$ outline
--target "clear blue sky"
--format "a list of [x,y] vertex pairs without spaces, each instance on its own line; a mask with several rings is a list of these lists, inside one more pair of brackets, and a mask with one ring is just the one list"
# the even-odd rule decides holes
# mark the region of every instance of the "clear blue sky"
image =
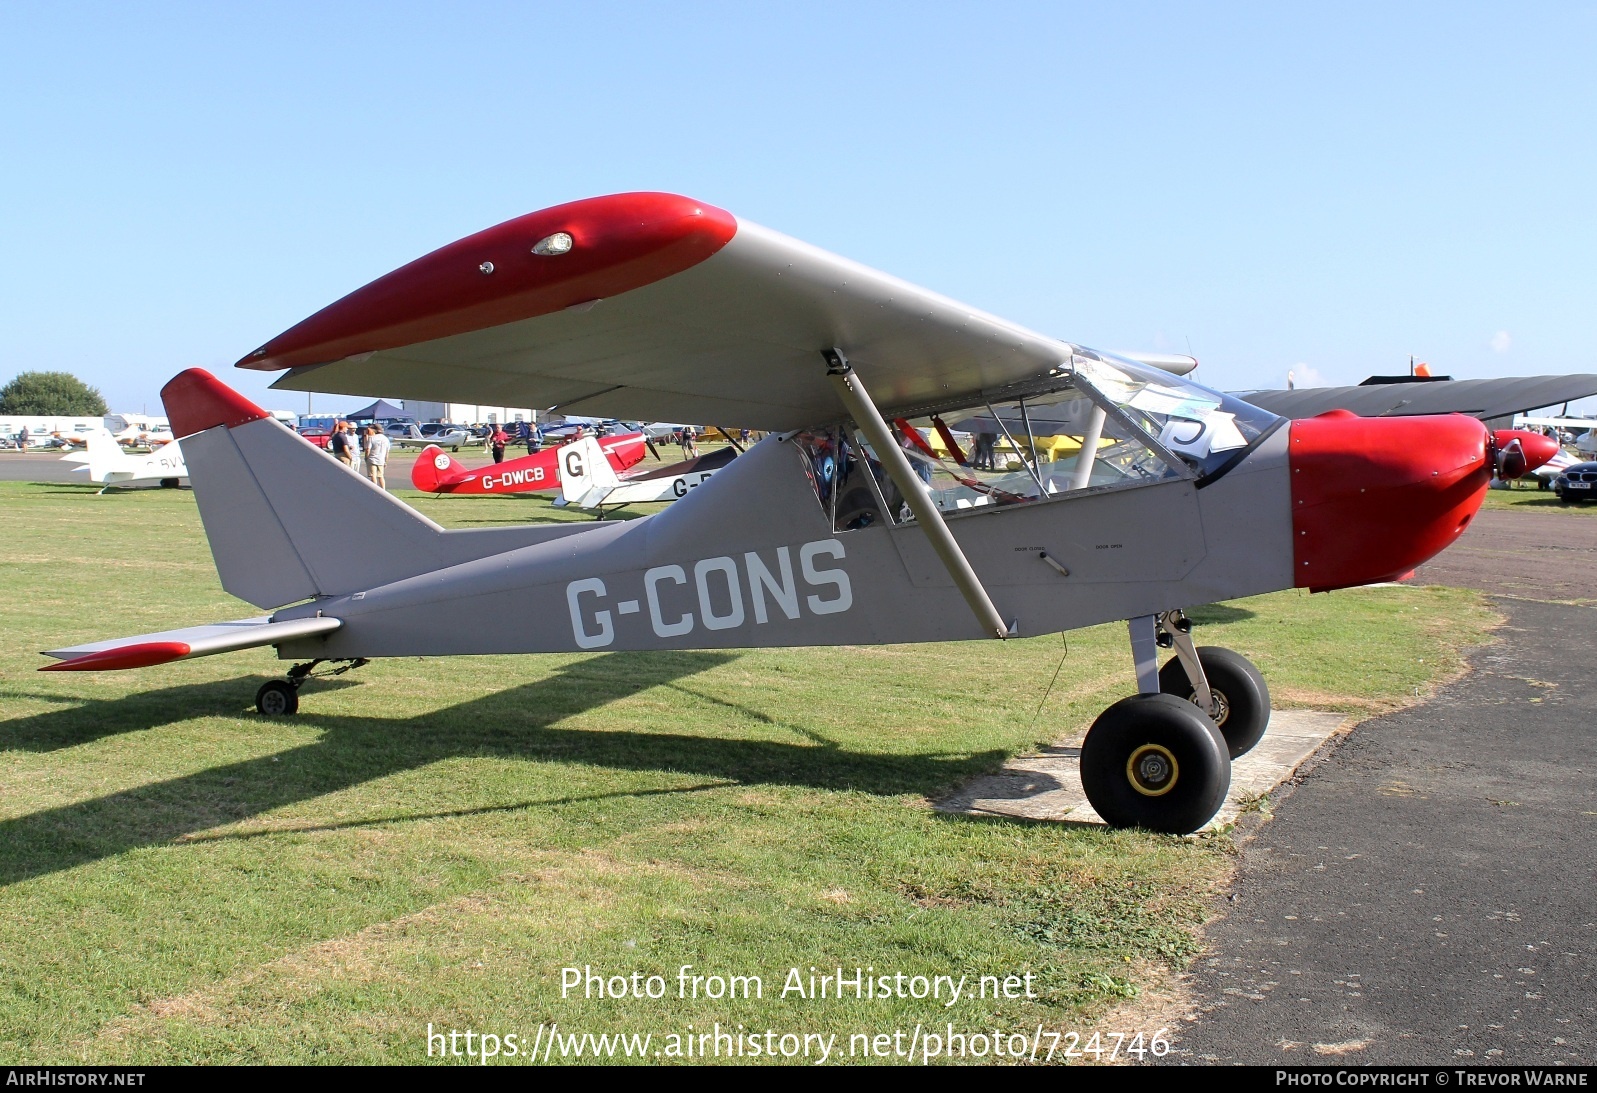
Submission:
[[1597,9],[1589,5],[1339,4],[602,4],[80,4],[5,0],[0,18],[0,382],[21,369],[69,369],[102,389],[115,409],[156,408],[158,386],[184,366],[206,365],[269,406],[303,407],[302,397],[265,393],[265,378],[229,367],[243,353],[351,289],[462,234],[567,199],[632,189],[680,191],[1061,338],[1108,348],[1194,350],[1213,387],[1281,386],[1288,367],[1337,383],[1404,369],[1410,352],[1457,376],[1597,371]]

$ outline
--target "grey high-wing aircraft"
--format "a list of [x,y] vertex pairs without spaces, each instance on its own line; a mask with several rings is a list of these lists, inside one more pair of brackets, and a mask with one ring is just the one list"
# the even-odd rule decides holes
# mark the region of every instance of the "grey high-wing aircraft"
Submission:
[[1294,423],[1148,364],[1046,337],[683,197],[645,192],[590,199],[532,213],[446,246],[345,297],[246,356],[240,366],[284,371],[276,388],[541,406],[629,419],[710,420],[772,433],[660,514],[625,522],[447,531],[321,453],[203,370],[184,371],[163,390],[224,588],[269,613],[256,618],[52,650],[49,671],[129,668],[265,645],[298,664],[256,696],[262,714],[294,713],[298,688],[316,664],[389,656],[860,644],[1009,638],[1127,619],[1138,692],[1105,710],[1086,735],[1081,772],[1090,801],[1108,822],[1184,833],[1202,827],[1225,799],[1232,759],[1255,745],[1269,722],[1269,693],[1256,668],[1231,650],[1196,647],[1182,608],[1297,586],[1323,591],[1402,575],[1455,540],[1476,513],[1497,457],[1489,432],[1470,417],[1361,419],[1342,411]]

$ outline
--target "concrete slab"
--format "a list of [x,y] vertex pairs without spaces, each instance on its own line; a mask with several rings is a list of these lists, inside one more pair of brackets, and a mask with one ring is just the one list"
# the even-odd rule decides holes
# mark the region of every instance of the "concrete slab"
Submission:
[[[1083,793],[1079,773],[1080,747],[1055,746],[1011,760],[1000,771],[977,778],[933,806],[939,811],[987,816],[1004,816],[1030,820],[1104,824]],[[1290,778],[1294,771],[1350,720],[1346,715],[1319,711],[1273,710],[1269,727],[1260,743],[1249,753],[1233,764],[1231,789],[1226,803],[1205,830],[1233,822],[1240,811]]]

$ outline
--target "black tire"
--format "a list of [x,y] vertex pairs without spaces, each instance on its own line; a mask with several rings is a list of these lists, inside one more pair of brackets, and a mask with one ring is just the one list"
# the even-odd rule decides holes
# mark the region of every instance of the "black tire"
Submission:
[[166,478],[160,480],[159,486],[164,489],[175,489],[179,488],[180,480],[176,478]]
[[256,704],[258,712],[265,716],[290,716],[296,714],[298,705],[297,689],[291,684],[283,680],[271,680],[261,686],[256,695]]
[[[1225,740],[1230,758],[1234,760],[1246,754],[1260,741],[1268,726],[1270,715],[1270,697],[1266,683],[1256,667],[1240,654],[1222,647],[1198,647],[1197,652],[1217,708],[1210,713]],[[1179,658],[1171,658],[1159,672],[1161,692],[1196,703],[1196,696]]]
[[1190,702],[1168,695],[1136,695],[1111,705],[1091,726],[1081,750],[1081,778],[1086,795],[1098,814],[1112,827],[1138,827],[1169,834],[1185,834],[1198,830],[1219,811],[1230,786],[1230,765],[1224,740],[1215,725]]

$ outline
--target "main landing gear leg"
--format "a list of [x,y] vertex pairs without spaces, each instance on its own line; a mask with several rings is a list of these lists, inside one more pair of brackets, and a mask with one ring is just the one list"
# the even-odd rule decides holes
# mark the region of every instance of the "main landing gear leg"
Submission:
[[1234,760],[1246,754],[1260,741],[1268,726],[1270,715],[1270,695],[1260,671],[1242,655],[1221,647],[1194,647],[1191,635],[1191,622],[1178,610],[1159,615],[1160,645],[1175,648],[1176,654],[1159,673],[1160,691],[1189,701],[1208,713],[1225,739],[1230,758]]
[[[1088,800],[1110,826],[1142,828],[1181,835],[1198,830],[1216,814],[1229,791],[1231,759],[1247,752],[1262,735],[1269,717],[1269,694],[1256,668],[1237,653],[1216,647],[1195,648],[1190,637],[1191,623],[1180,610],[1128,619],[1128,629],[1140,694],[1116,702],[1095,721],[1083,743],[1080,774]],[[1160,670],[1157,661],[1158,648],[1173,648],[1177,654]]]
[[[326,661],[321,658],[307,662],[294,665],[283,680],[271,680],[261,686],[256,695],[257,711],[266,716],[290,716],[296,713],[298,708],[298,690],[309,677],[313,669]],[[341,661],[339,667],[322,675],[327,676],[340,675],[369,663],[368,657]]]

